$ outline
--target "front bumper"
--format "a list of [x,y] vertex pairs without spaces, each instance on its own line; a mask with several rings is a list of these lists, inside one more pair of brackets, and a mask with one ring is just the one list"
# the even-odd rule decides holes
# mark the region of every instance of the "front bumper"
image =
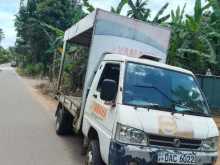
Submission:
[[[111,141],[109,155],[109,164],[112,165],[157,165],[157,153],[164,150],[168,151],[175,151],[163,148],[139,146],[126,144],[121,143],[113,141]],[[212,165],[216,162],[218,154],[217,152],[196,152],[198,160],[197,161],[197,165]]]

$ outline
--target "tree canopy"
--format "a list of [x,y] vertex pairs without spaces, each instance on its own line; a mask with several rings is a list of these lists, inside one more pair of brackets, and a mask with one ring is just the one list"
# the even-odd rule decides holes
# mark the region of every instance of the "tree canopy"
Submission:
[[[185,9],[186,5],[182,7],[178,7],[169,13],[167,10],[169,3],[165,3],[157,13],[153,16],[147,0],[120,0],[117,6],[111,7],[111,11],[120,15],[128,7],[127,16],[133,19],[138,19],[150,23],[158,24],[172,28],[172,36],[168,53],[168,64],[169,64],[189,69],[198,74],[205,74],[208,68],[214,73],[220,75],[220,2],[217,0],[207,0],[206,4],[202,5],[201,0],[195,0],[194,14],[189,15],[185,13]],[[88,0],[84,0],[80,3],[74,3],[74,1],[66,0],[28,0],[27,5],[21,5],[20,9],[17,15],[15,24],[17,32],[17,37],[15,50],[19,60],[24,67],[29,64],[39,64],[42,66],[44,73],[47,73],[54,61],[54,53],[60,52],[62,45],[62,39],[64,30],[95,9]],[[77,51],[78,53],[83,51]]]
[[42,64],[44,73],[46,73],[49,69],[50,64],[52,64],[53,55],[53,51],[50,51],[58,37],[62,34],[63,30],[64,30],[80,19],[84,14],[81,6],[73,3],[69,0],[62,0],[58,1],[54,0],[28,0],[27,5],[21,5],[20,9],[16,17],[15,25],[17,32],[16,48],[16,52],[20,55],[20,60],[22,60],[22,65],[24,66],[30,63],[35,64]]
[[0,27],[0,44],[2,40],[4,38],[4,34],[2,29]]

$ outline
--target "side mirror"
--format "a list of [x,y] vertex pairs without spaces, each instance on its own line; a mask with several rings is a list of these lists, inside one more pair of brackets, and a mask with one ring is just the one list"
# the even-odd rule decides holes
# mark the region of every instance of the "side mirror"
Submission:
[[116,81],[108,79],[104,79],[104,81],[102,83],[101,87],[101,91],[100,98],[105,101],[113,101],[115,99],[117,92],[117,86]]

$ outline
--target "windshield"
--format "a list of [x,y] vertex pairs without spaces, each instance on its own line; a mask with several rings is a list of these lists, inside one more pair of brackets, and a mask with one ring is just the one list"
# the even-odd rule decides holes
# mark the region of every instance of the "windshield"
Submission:
[[179,72],[161,68],[140,64],[128,62],[127,65],[124,87],[123,102],[124,104],[129,105],[144,107],[163,110],[170,111],[174,113],[183,113],[196,115],[209,116],[208,106],[193,76]]

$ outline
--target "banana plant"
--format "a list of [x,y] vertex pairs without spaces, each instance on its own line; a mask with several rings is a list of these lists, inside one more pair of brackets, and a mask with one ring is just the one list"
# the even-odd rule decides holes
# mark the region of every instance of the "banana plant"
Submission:
[[46,28],[51,31],[57,36],[60,37],[60,36],[63,37],[64,35],[64,31],[58,28],[51,25],[47,24],[43,22],[40,22],[40,25],[45,28]]
[[220,1],[216,0],[208,0],[211,6],[213,11],[210,15],[210,22],[211,28],[215,29],[216,31],[215,33],[213,29],[213,32],[209,34],[213,39],[213,44],[215,45],[216,51],[217,56],[216,57],[218,64],[215,66],[217,66],[217,70],[220,70],[220,34],[219,36],[220,32]]
[[171,20],[169,24],[172,29],[172,33],[171,37],[170,46],[168,54],[168,58],[167,60],[169,64],[178,66],[182,67],[181,63],[179,63],[179,58],[181,58],[181,56],[179,56],[178,47],[179,49],[182,45],[183,41],[185,37],[184,19],[183,19],[185,11],[186,3],[182,9],[181,9],[179,5],[176,10],[171,10]]
[[172,10],[171,13],[171,25],[176,26],[176,25],[180,26],[178,25],[183,25],[184,24],[183,20],[186,6],[186,3],[185,3],[183,8],[181,10],[179,6],[177,7],[176,11]]
[[166,21],[170,18],[170,14],[168,14],[164,16],[162,16],[164,12],[167,8],[169,5],[169,3],[166,3],[166,4],[162,6],[162,7],[158,12],[154,18],[152,22],[155,23],[161,24],[162,23]]
[[210,4],[211,8],[212,6],[213,11],[213,15],[216,19],[217,20],[213,20],[219,23],[220,21],[220,2],[217,0],[208,0]]
[[186,39],[190,39],[192,41],[191,43],[187,45],[187,47],[193,49],[198,50],[202,53],[200,54],[209,54],[209,62],[215,63],[216,58],[216,54],[213,46],[209,37],[210,33],[216,32],[211,30],[211,32],[209,26],[204,20],[204,11],[210,7],[210,4],[208,4],[203,7],[202,8],[201,0],[196,0],[194,10],[194,15],[191,16],[187,15],[186,16],[187,18],[185,23],[186,29],[188,32],[188,38]]
[[211,66],[216,64],[216,49],[213,43],[213,36],[220,36],[216,30],[216,29],[212,28],[208,21],[207,13],[208,13],[210,7],[210,3],[205,4],[207,5],[202,6],[201,0],[195,0],[194,15],[186,15],[186,18],[184,18],[184,13],[185,5],[182,10],[178,7],[176,11],[171,11],[171,26],[173,31],[172,36],[168,59],[171,64],[180,66],[192,70],[197,73],[203,73],[207,68],[205,67]]
[[[65,74],[67,74],[75,80],[73,83],[71,80],[71,88],[75,90],[74,88],[77,87],[77,88],[81,88],[83,83],[83,78],[86,70],[87,50],[84,48],[73,45],[71,45],[67,47],[67,54],[66,58],[71,59],[67,61],[69,61],[64,67]],[[55,66],[59,65],[59,58],[56,58],[57,54],[61,54],[60,49],[62,46],[63,39],[64,33],[65,32],[60,29],[42,22],[39,24],[41,24],[45,31],[45,34],[52,39],[50,39],[50,46],[47,51],[47,53],[52,54],[53,54],[53,65],[51,69],[51,71],[50,80],[53,81],[53,79],[55,76],[56,69],[58,73],[58,68]],[[56,38],[54,39],[49,35],[49,31],[53,32],[55,34]]]
[[83,0],[83,5],[89,13],[93,12],[95,9],[95,7],[90,4],[89,1],[90,0]]

